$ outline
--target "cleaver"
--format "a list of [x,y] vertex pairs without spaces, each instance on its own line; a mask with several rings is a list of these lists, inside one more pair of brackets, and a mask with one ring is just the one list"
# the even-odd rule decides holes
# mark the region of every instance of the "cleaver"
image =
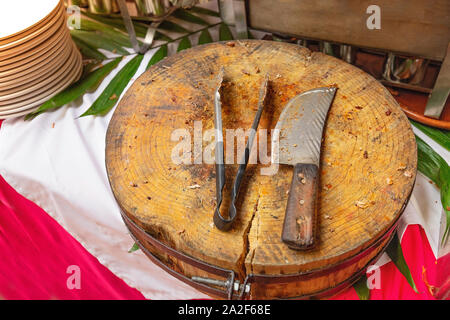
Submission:
[[336,88],[332,87],[323,87],[314,89],[301,93],[290,100],[281,113],[272,136],[272,163],[285,164],[293,166],[293,175],[287,202],[282,234],[282,240],[293,250],[306,250],[313,249],[316,244],[317,213],[320,154],[323,131],[329,109],[335,96]]

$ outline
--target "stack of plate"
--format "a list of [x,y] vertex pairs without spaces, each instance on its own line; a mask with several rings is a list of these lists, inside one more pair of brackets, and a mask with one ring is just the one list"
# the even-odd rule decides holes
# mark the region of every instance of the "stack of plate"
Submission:
[[82,56],[71,39],[69,30],[66,23],[66,16],[64,4],[61,0],[30,0],[20,1],[8,1],[7,8],[0,9],[0,119],[15,117],[27,114],[35,110],[43,103],[78,79],[82,72]]

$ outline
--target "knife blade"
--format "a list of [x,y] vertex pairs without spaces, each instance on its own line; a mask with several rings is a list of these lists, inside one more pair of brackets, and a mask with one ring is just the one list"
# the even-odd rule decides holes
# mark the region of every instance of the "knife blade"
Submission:
[[293,250],[306,250],[313,249],[316,244],[317,212],[317,199],[319,179],[320,154],[323,131],[328,113],[337,89],[333,87],[324,87],[310,90],[297,95],[288,102],[281,114],[275,128],[279,134],[272,137],[272,162],[294,166],[293,174],[287,203],[282,235],[282,240]]

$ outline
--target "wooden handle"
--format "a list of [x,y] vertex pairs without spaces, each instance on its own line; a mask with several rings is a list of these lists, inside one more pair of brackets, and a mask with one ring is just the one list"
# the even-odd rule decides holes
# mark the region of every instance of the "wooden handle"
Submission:
[[289,248],[296,250],[308,250],[314,248],[316,241],[316,231],[318,183],[318,166],[314,164],[295,164],[294,171],[287,204],[282,234],[282,241],[288,244]]

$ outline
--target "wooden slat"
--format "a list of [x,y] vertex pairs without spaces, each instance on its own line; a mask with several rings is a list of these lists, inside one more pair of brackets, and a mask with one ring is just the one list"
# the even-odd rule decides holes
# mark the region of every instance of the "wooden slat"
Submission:
[[[247,1],[249,27],[296,36],[347,44],[363,47],[379,49],[442,61],[450,38],[450,0],[398,0],[394,1],[386,0],[380,0],[375,3],[370,0],[325,0],[314,1],[294,0],[284,0],[275,2],[271,0]],[[367,7],[373,4],[378,5],[381,9],[381,30],[369,30],[366,26],[366,20],[370,15],[366,13]]]

